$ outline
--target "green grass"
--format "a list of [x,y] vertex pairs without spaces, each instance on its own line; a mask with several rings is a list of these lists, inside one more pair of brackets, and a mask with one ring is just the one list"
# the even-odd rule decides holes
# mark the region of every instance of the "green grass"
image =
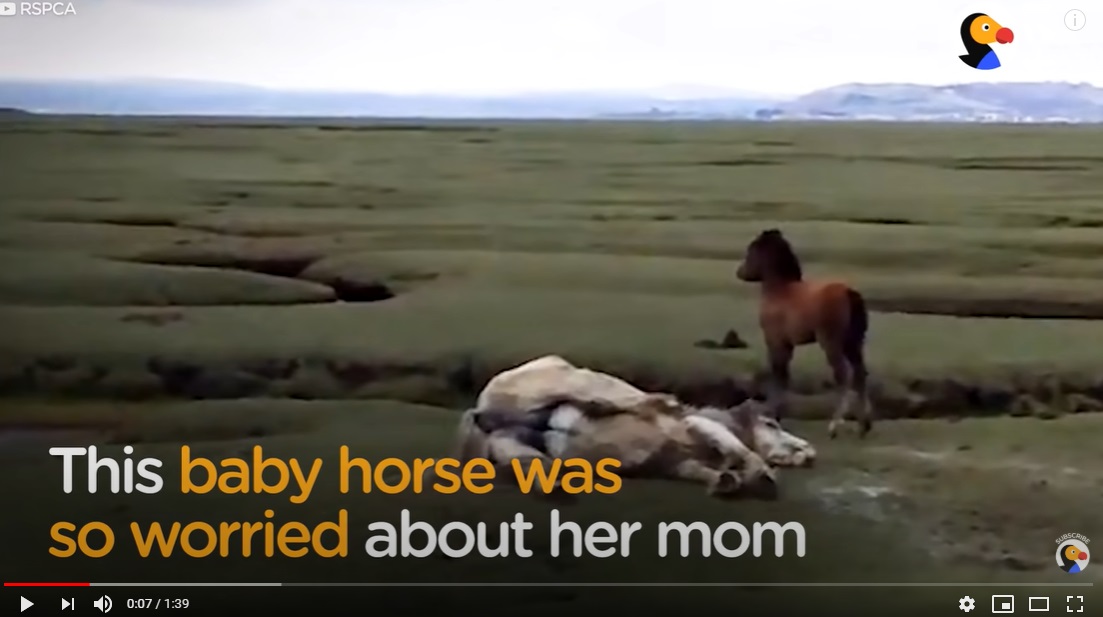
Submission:
[[[57,472],[36,440],[140,442],[142,452],[169,454],[184,440],[212,453],[229,453],[258,441],[275,452],[324,455],[344,441],[373,457],[440,455],[456,417],[490,375],[548,352],[698,402],[732,403],[759,390],[764,359],[755,317],[755,288],[734,281],[734,268],[747,242],[763,229],[778,226],[792,240],[812,276],[842,277],[856,284],[874,310],[868,353],[882,417],[966,416],[1042,408],[1046,418],[1072,411],[1070,393],[1102,400],[1103,298],[1099,239],[1103,222],[1103,133],[1090,127],[619,123],[392,124],[16,118],[0,123],[5,179],[0,191],[0,424],[8,493],[30,496],[5,529],[38,531],[4,539],[31,566],[60,570],[43,550],[46,522],[65,510],[113,521],[164,516],[214,519],[256,515],[253,501],[156,499],[70,501],[41,481]],[[312,576],[360,580],[433,574],[484,579],[656,580],[656,571],[695,580],[840,580],[1053,581],[1064,575],[1051,566],[1053,539],[1070,530],[1090,535],[1100,504],[1098,413],[1054,419],[997,418],[881,422],[869,442],[829,441],[820,420],[796,426],[822,450],[822,466],[783,474],[780,502],[710,502],[700,487],[636,481],[620,495],[564,506],[580,519],[797,519],[809,526],[809,558],[796,562],[635,559],[617,564],[536,559],[523,564],[378,564],[363,559],[311,565]],[[488,499],[350,499],[328,492],[300,510],[305,519],[350,506],[357,526],[408,503],[430,519],[498,520],[521,508],[543,518],[549,504],[503,494]],[[831,404],[828,372],[815,348],[797,357],[798,415],[822,419]],[[204,561],[204,573],[264,580],[301,565]],[[918,611],[951,610],[954,591],[891,591],[869,598],[910,599]],[[732,328],[751,344],[749,349],[717,351],[694,346]],[[519,590],[516,606],[549,608],[566,599]],[[376,284],[396,295],[378,303],[340,301]],[[738,607],[775,606],[784,596],[748,591]],[[27,432],[43,425],[75,429],[92,424],[94,433]],[[672,597],[647,597],[648,606],[685,607]],[[144,563],[143,575],[180,566]],[[802,599],[812,606],[829,598],[810,591]],[[178,398],[250,400],[173,403]]]

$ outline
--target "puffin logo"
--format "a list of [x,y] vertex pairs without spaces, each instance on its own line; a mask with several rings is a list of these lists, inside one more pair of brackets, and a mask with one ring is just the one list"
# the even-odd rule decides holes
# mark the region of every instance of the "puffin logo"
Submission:
[[1083,572],[1089,564],[1088,538],[1078,534],[1070,533],[1058,538],[1057,543],[1056,561],[1061,570],[1071,574]]
[[967,53],[958,57],[967,65],[977,70],[991,70],[1001,67],[1000,60],[990,45],[994,43],[1004,44],[1011,43],[1014,39],[1014,35],[1011,30],[1002,26],[987,14],[979,13],[974,13],[965,18],[960,27],[961,38]]

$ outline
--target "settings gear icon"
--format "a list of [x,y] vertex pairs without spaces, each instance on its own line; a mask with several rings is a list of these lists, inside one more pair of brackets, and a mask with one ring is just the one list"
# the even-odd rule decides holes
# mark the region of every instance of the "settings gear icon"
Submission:
[[965,596],[959,600],[959,609],[964,612],[969,612],[975,609],[975,600],[969,596]]

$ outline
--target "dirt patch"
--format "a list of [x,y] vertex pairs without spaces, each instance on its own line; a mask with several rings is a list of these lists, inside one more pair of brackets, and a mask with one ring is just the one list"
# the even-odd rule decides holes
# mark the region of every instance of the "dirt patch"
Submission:
[[695,342],[694,346],[699,348],[708,349],[747,349],[749,346],[735,330],[728,330],[719,340],[706,339],[702,339]]
[[828,512],[855,515],[879,524],[893,519],[895,514],[899,510],[898,501],[902,496],[898,490],[879,482],[867,474],[861,474],[866,477],[852,478],[837,484],[822,486],[813,489],[813,494],[823,509]]
[[338,278],[329,285],[334,289],[338,299],[347,302],[375,302],[393,299],[396,295],[386,284],[379,282],[366,282],[352,281],[342,278]]
[[299,278],[328,286],[334,289],[340,299],[352,302],[370,302],[391,299],[423,283],[435,280],[439,277],[439,273],[422,269],[389,265],[378,255],[359,253],[347,253],[338,256],[322,259],[312,264],[299,274]]

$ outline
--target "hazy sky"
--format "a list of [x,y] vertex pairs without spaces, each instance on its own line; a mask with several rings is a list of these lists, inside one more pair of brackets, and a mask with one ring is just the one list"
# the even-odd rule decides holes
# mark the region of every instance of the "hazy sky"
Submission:
[[[713,90],[744,90],[788,94],[850,82],[957,83],[971,81],[1023,81],[1062,80],[1103,84],[1103,1],[1018,0],[895,2],[880,0],[490,0],[73,0],[76,16],[0,16],[0,78],[181,78],[235,82],[285,88],[363,90],[382,92],[491,94],[561,90],[646,90],[669,94],[690,94]],[[1016,35],[1013,43],[996,47],[1004,66],[988,73],[970,69],[956,57],[964,52],[959,36],[959,22],[971,12],[987,12]],[[1063,15],[1074,7],[1085,12],[1088,27],[1076,32],[1066,29]]]

